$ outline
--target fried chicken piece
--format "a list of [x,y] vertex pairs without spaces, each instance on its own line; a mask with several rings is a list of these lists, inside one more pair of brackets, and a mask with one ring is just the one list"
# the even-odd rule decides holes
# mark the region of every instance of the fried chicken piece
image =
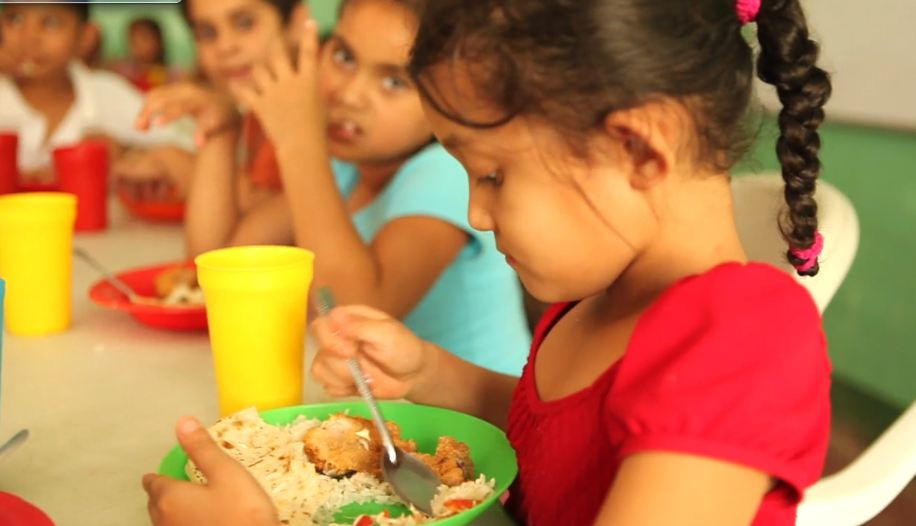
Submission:
[[155,278],[154,283],[157,295],[161,298],[165,298],[169,296],[175,288],[183,285],[190,289],[198,288],[197,274],[195,268],[185,267],[173,267],[159,273]]
[[[303,439],[305,453],[318,470],[328,476],[339,477],[347,476],[357,472],[365,472],[381,478],[380,468],[382,449],[381,441],[372,421],[359,417],[354,417],[343,414],[337,414],[330,417],[319,425],[307,431]],[[399,426],[393,422],[387,421],[386,425],[397,447],[408,452],[416,451],[416,444],[411,440],[405,441],[401,439]]]
[[420,453],[412,453],[435,472],[442,483],[448,486],[456,486],[466,481],[474,479],[474,465],[470,455],[470,448],[465,444],[451,437],[441,436],[438,441],[435,455]]

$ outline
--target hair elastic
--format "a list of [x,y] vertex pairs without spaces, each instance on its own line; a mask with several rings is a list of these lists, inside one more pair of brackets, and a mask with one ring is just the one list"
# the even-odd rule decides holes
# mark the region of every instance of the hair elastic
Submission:
[[737,0],[736,5],[736,12],[739,19],[743,25],[754,22],[759,12],[761,5],[761,0]]
[[792,263],[798,272],[805,272],[812,269],[817,263],[817,260],[823,249],[824,241],[822,234],[819,232],[815,232],[815,240],[811,247],[804,249],[792,248],[790,251],[791,255],[799,262],[797,264]]

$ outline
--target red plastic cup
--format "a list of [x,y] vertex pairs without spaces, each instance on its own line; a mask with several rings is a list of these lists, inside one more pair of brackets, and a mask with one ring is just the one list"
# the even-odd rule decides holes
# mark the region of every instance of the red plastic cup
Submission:
[[106,229],[107,225],[109,159],[107,146],[103,142],[87,140],[70,147],[56,148],[53,153],[55,167],[61,191],[71,193],[77,196],[77,214],[75,231],[90,231]]
[[18,134],[7,132],[0,132],[0,195],[18,191],[18,167],[17,162]]

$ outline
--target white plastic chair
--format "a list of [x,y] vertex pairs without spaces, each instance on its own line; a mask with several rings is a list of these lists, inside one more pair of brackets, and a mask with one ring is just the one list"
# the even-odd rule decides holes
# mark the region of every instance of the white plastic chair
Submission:
[[818,227],[825,239],[823,253],[819,259],[820,270],[815,277],[799,277],[784,256],[788,247],[780,235],[777,218],[786,207],[783,195],[784,183],[779,173],[735,176],[732,181],[732,190],[737,228],[748,257],[752,260],[765,262],[783,269],[795,277],[812,295],[820,311],[824,311],[847,274],[856,254],[859,238],[859,226],[855,209],[847,198],[836,188],[823,180],[818,181],[816,196],[818,207]]
[[[779,233],[776,218],[784,208],[783,181],[778,173],[734,177],[732,183],[736,220],[740,236],[750,259],[769,263],[790,272],[812,295],[822,313],[844,279],[854,259],[859,239],[859,227],[856,213],[848,199],[833,186],[822,180],[818,182],[819,227],[825,239],[824,250],[820,259],[820,271],[816,277],[798,277],[785,258],[786,246]],[[841,471],[824,478],[808,489],[798,509],[796,526],[859,526],[876,516],[897,496],[916,475],[916,403],[914,403],[872,444],[856,459]]]
[[872,444],[851,463],[841,471],[822,479],[807,490],[798,509],[796,526],[859,526],[873,518],[892,502],[916,475],[916,403],[914,403]]

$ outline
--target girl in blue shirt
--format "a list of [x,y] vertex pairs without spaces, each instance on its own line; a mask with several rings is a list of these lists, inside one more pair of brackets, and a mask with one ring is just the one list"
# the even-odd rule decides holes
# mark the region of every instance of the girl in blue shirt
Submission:
[[[517,277],[496,249],[493,234],[474,231],[467,223],[468,192],[466,171],[434,140],[416,89],[405,70],[416,29],[418,8],[412,0],[347,0],[342,3],[338,25],[319,49],[315,22],[307,22],[295,61],[279,38],[271,57],[241,80],[229,84],[233,96],[255,115],[276,152],[283,188],[270,203],[244,215],[223,204],[228,200],[214,197],[205,228],[189,233],[189,241],[212,248],[229,245],[293,242],[316,253],[314,287],[331,286],[339,302],[368,304],[404,320],[416,333],[454,351],[460,357],[487,368],[517,376],[522,369],[530,342]],[[220,127],[211,121],[197,126],[211,126],[218,136]],[[169,109],[160,104],[157,109],[166,116]],[[216,190],[232,192],[231,184]]]

